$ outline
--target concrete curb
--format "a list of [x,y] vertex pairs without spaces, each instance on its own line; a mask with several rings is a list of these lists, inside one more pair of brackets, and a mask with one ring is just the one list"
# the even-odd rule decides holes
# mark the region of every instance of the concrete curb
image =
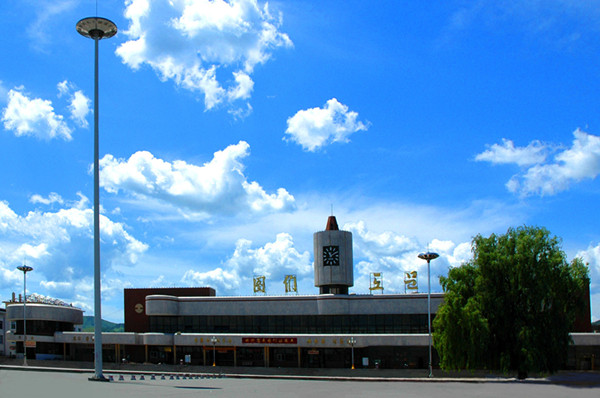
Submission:
[[[514,378],[500,378],[496,377],[484,378],[449,377],[429,378],[416,377],[412,378],[402,377],[368,377],[358,376],[354,377],[342,376],[289,375],[240,374],[202,372],[204,373],[190,372],[158,372],[138,370],[108,370],[103,370],[103,374],[110,375],[114,375],[118,374],[129,375],[162,376],[160,375],[171,376],[180,376],[185,375],[223,378],[240,379],[270,379],[293,380],[334,381],[346,381],[350,382],[354,381],[367,382],[414,382],[419,383],[423,382],[434,383],[504,383],[521,382]],[[93,369],[62,368],[58,367],[25,366],[8,365],[0,365],[0,370],[32,371],[47,372],[78,373],[82,374],[89,373],[94,373]],[[534,379],[538,382],[551,383],[547,379]]]

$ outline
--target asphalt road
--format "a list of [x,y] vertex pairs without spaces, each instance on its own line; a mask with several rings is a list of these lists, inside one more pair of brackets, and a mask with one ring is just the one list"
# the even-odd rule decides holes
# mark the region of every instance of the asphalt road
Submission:
[[140,397],[211,397],[259,398],[272,397],[290,398],[299,397],[342,397],[346,398],[357,397],[455,397],[459,398],[478,397],[515,397],[539,398],[566,397],[572,398],[583,397],[600,397],[600,386],[576,382],[569,385],[559,385],[546,382],[533,381],[473,382],[421,382],[304,380],[260,379],[235,379],[231,378],[211,379],[199,379],[159,380],[150,380],[148,376],[143,380],[131,380],[131,375],[125,375],[123,381],[106,382],[89,381],[90,373],[68,373],[12,370],[0,369],[0,398],[33,397],[95,398]]

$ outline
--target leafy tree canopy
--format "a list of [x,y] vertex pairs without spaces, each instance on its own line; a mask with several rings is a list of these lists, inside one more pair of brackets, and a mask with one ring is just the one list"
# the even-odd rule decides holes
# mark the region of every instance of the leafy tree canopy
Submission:
[[570,339],[569,334],[578,311],[582,308],[585,286],[589,283],[588,270],[580,258],[568,263],[558,238],[553,236],[544,228],[523,226],[515,229],[509,229],[505,235],[477,236],[472,241],[473,258],[462,266],[450,269],[447,277],[441,277],[440,282],[445,293],[445,301],[439,308],[434,321],[434,345],[440,357],[441,367],[445,369],[485,369],[507,371],[517,371],[524,376],[529,372],[554,372],[565,362]]

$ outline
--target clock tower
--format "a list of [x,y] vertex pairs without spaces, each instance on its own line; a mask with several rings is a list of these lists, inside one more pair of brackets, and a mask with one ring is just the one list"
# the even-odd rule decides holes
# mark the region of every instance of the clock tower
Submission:
[[329,216],[325,231],[316,232],[313,237],[314,243],[314,268],[315,286],[320,288],[320,294],[348,294],[348,288],[353,286],[353,267],[352,236],[351,232],[345,231],[340,231],[335,216]]

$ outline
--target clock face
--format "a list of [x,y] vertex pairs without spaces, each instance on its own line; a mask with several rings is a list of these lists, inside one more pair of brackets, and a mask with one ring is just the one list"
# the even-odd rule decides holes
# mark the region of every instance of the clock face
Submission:
[[324,265],[329,266],[339,266],[339,247],[337,246],[324,246],[323,249],[323,261]]

